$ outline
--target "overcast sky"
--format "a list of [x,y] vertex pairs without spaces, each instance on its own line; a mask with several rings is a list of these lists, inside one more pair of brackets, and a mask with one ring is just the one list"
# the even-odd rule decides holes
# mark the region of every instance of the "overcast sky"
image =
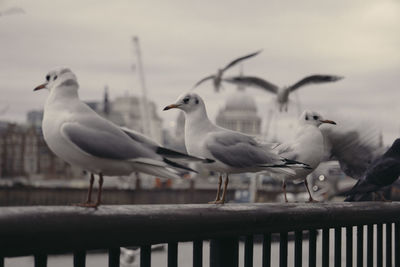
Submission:
[[[159,105],[160,114],[167,128],[179,113],[174,111],[162,112],[162,107],[173,102],[181,93],[191,88],[196,81],[228,63],[233,58],[261,49],[263,53],[244,63],[244,74],[261,76],[278,85],[288,85],[307,75],[316,73],[342,75],[346,79],[333,84],[305,87],[298,90],[302,108],[316,110],[323,114],[341,114],[360,120],[368,120],[382,129],[386,143],[391,143],[400,132],[400,87],[400,1],[317,1],[215,1],[211,0],[193,1],[113,1],[99,0],[73,1],[27,0],[13,1],[0,0],[0,11],[15,6],[23,8],[26,13],[22,15],[0,16],[0,89],[2,93],[0,105],[10,104],[8,112],[0,117],[1,120],[24,121],[27,110],[42,108],[47,92],[32,93],[32,89],[43,81],[47,72],[59,66],[68,66],[77,74],[81,86],[80,95],[83,100],[96,100],[102,97],[104,85],[109,84],[111,99],[123,94],[140,94],[137,75],[131,68],[136,60],[131,36],[140,36],[149,97]],[[228,95],[235,93],[235,87],[227,86],[223,93],[215,94],[210,83],[205,83],[197,90],[205,99],[211,119],[215,117]],[[256,89],[247,91],[256,98],[260,116],[265,118],[268,110],[273,104],[273,96]],[[293,120],[297,115],[295,106],[290,106],[291,112],[281,116],[283,121]],[[232,68],[227,74],[238,74],[239,68]]]

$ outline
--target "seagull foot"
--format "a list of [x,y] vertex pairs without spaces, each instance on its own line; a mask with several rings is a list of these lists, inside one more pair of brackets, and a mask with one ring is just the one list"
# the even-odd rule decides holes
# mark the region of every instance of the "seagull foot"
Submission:
[[318,203],[321,202],[312,198],[308,200],[308,203]]

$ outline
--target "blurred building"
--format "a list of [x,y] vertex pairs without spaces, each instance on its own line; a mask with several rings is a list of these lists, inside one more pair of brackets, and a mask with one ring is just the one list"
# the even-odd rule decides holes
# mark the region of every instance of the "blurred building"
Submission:
[[32,110],[27,113],[27,117],[26,117],[28,125],[37,127],[41,127],[41,125],[43,118],[43,110]]
[[261,124],[262,120],[257,114],[257,107],[254,98],[245,91],[238,87],[238,90],[230,96],[226,100],[224,108],[220,110],[216,118],[216,124],[224,128],[240,132],[251,135],[261,135]]

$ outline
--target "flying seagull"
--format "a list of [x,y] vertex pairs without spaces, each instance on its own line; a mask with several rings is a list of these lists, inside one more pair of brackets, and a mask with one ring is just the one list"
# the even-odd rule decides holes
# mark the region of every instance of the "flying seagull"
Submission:
[[[370,165],[365,173],[363,178],[359,180],[351,190],[346,193],[347,197],[344,201],[361,201],[366,195],[370,193],[375,192],[384,187],[393,184],[397,180],[400,175],[400,139],[396,139],[392,145],[381,157],[376,160]],[[382,195],[380,196],[384,199]]]
[[284,177],[283,182],[283,189],[285,201],[288,202],[286,195],[286,179],[295,180],[304,180],[305,185],[309,195],[309,202],[314,202],[308,186],[307,176],[316,169],[323,159],[325,153],[324,138],[319,126],[325,123],[332,124],[337,124],[331,120],[325,120],[321,115],[316,112],[310,111],[304,111],[299,118],[299,123],[294,140],[286,143],[282,143],[273,149],[281,156],[288,159],[306,163],[311,168],[301,168],[295,169],[296,175],[292,175]]
[[[200,157],[214,160],[215,162],[205,165],[206,168],[220,173],[216,200],[212,203],[224,203],[226,198],[226,193],[229,180],[229,174],[235,173],[254,172],[268,171],[276,173],[283,173],[289,175],[295,175],[295,171],[290,168],[309,168],[308,165],[282,157],[277,154],[268,147],[259,143],[252,137],[244,134],[219,127],[210,121],[208,117],[203,99],[198,95],[194,93],[187,93],[179,97],[175,103],[165,107],[164,110],[175,108],[181,109],[185,114],[186,119],[185,124],[185,143],[188,153]],[[220,193],[222,181],[222,173],[226,174],[223,194],[220,199]]]
[[[58,156],[67,162],[85,169],[91,173],[90,185],[86,202],[78,205],[88,207],[96,207],[100,205],[103,180],[103,175],[115,176],[120,175],[128,175],[133,172],[142,172],[165,178],[180,178],[179,171],[185,170],[194,171],[177,161],[202,161],[207,162],[207,160],[194,157],[162,147],[152,140],[134,131],[119,127],[95,113],[92,109],[79,99],[78,94],[79,85],[75,75],[69,68],[61,68],[47,73],[46,82],[38,86],[34,90],[48,89],[50,92],[44,107],[44,116],[42,124],[44,139],[51,150]],[[99,189],[96,203],[91,203],[91,196],[95,173],[99,175]]]
[[328,75],[312,75],[304,78],[292,85],[287,87],[279,87],[261,78],[252,76],[236,76],[224,79],[224,81],[235,84],[254,87],[263,89],[269,92],[277,95],[277,102],[279,106],[279,111],[287,111],[288,107],[289,97],[290,93],[301,87],[306,85],[322,83],[333,82],[343,79],[344,78],[340,76]]
[[213,82],[214,88],[216,92],[218,92],[220,88],[222,80],[222,77],[225,71],[242,61],[258,55],[258,54],[263,51],[261,50],[258,51],[242,57],[240,57],[232,61],[222,69],[218,69],[216,73],[206,77],[197,82],[194,86],[193,89],[195,88],[204,82],[208,80],[212,80]]

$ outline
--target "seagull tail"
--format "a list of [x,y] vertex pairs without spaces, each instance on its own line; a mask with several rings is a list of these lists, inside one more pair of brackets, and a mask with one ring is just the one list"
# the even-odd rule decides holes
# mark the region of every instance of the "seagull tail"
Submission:
[[210,163],[214,162],[214,160],[206,158],[202,158],[193,156],[183,153],[160,146],[161,147],[157,147],[156,153],[164,157],[164,159],[173,159],[182,160],[188,162],[195,162]]
[[310,165],[300,162],[297,161],[284,158],[285,165],[289,167],[295,168],[312,169],[310,166]]
[[264,165],[259,165],[259,167],[265,168],[268,172],[276,174],[282,174],[292,176],[296,175],[296,172],[289,167],[290,166],[284,165],[280,165],[274,164],[276,165],[262,164]]

